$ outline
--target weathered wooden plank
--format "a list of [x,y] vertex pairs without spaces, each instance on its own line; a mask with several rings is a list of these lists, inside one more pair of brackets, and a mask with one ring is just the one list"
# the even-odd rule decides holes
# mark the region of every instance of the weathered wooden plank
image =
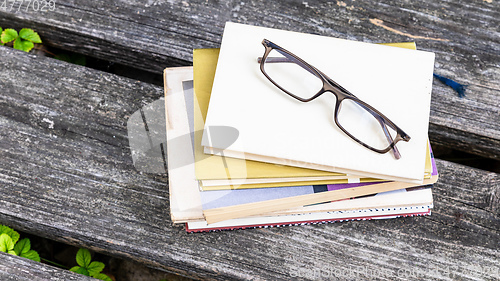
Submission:
[[499,199],[499,175],[439,160],[437,161],[441,177],[435,188],[435,211],[431,217],[403,218],[385,221],[360,221],[331,224],[193,234],[186,234],[183,226],[172,225],[169,215],[168,189],[165,175],[140,173],[134,169],[126,137],[126,121],[134,112],[163,95],[161,88],[77,66],[0,47],[4,67],[0,75],[0,169],[0,222],[19,230],[128,259],[132,259],[157,268],[195,278],[216,279],[252,279],[285,280],[295,276],[315,280],[346,275],[351,279],[372,279],[374,275],[386,280],[403,279],[443,280],[462,279],[494,279],[498,277],[500,254],[497,248],[500,242]]
[[84,280],[92,281],[97,279],[74,273],[68,270],[61,269],[38,262],[0,252],[0,280],[5,281],[48,281],[46,280],[57,281]]
[[500,10],[496,1],[419,1],[415,2],[385,1],[276,1],[270,3],[261,1],[148,1],[119,0],[102,2],[65,0],[56,2],[55,11],[42,12],[24,8],[17,11],[0,10],[0,27],[31,27],[39,31],[47,44],[158,73],[168,66],[191,64],[193,48],[219,47],[225,21],[232,21],[369,42],[384,42],[415,41],[419,49],[436,52],[436,72],[469,85],[466,98],[461,99],[448,87],[439,82],[435,81],[431,109],[430,138],[432,142],[495,159],[500,159],[500,111],[500,66],[500,33]]

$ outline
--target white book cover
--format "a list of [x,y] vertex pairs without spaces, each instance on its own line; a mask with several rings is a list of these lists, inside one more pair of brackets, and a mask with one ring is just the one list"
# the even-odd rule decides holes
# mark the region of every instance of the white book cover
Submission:
[[[222,148],[226,156],[302,167],[385,179],[421,183],[424,174],[434,59],[434,53],[392,47],[327,37],[246,25],[228,22],[225,28],[206,121],[202,145],[206,147],[205,152],[219,153]],[[412,138],[409,142],[399,142],[397,146],[402,156],[398,161],[392,153],[380,154],[367,149],[354,141],[337,127],[333,120],[336,97],[327,93],[311,102],[303,103],[290,97],[275,86],[262,74],[257,58],[264,54],[263,39],[267,39],[295,54],[327,75],[343,87],[384,114]],[[213,136],[207,127],[228,126],[238,129],[239,138],[227,148],[208,141],[224,136]]]
[[203,219],[198,182],[195,176],[193,142],[191,135],[193,131],[190,125],[192,119],[193,113],[189,114],[189,105],[193,103],[193,67],[177,67],[175,68],[168,68],[164,70],[165,102],[165,106],[167,137],[167,151],[170,205],[171,218],[174,223],[183,222],[194,219]]

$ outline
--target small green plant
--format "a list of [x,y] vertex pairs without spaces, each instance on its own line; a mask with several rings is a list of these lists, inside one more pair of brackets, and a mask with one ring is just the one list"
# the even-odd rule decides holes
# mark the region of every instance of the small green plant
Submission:
[[25,238],[19,241],[20,236],[18,232],[4,225],[0,225],[0,251],[26,258],[36,261],[40,262],[40,258],[38,253],[31,249],[31,244],[29,239]]
[[19,31],[19,33],[15,30],[10,28],[3,30],[0,26],[0,45],[5,45],[5,44],[13,42],[13,48],[27,52],[33,49],[35,43],[42,43],[41,39],[37,32],[33,31],[32,29],[24,28]]
[[90,252],[86,249],[79,249],[76,256],[76,259],[78,266],[75,266],[69,270],[71,271],[98,279],[109,281],[113,281],[110,277],[100,272],[105,268],[104,263],[95,261],[91,261],[91,256]]
[[[0,251],[10,254],[26,258],[40,262],[41,258],[37,252],[31,249],[31,243],[28,237],[20,240],[20,234],[11,228],[4,225],[0,225]],[[85,249],[79,249],[76,256],[76,260],[78,265],[70,269],[71,271],[102,280],[109,281],[113,281],[110,277],[101,272],[105,266],[103,262],[91,261],[91,255],[89,251]],[[49,261],[44,259],[46,261],[61,267],[65,267]]]

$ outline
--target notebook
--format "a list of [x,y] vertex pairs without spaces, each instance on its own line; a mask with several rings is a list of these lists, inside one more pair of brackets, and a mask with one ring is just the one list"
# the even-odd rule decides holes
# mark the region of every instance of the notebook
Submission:
[[[424,173],[434,54],[426,52],[391,47],[320,36],[232,23],[227,23],[224,32],[202,142],[206,152],[214,154],[220,153],[232,157],[341,173],[392,180],[422,183]],[[396,161],[391,153],[379,154],[365,148],[350,138],[334,125],[332,118],[335,101],[333,95],[327,95],[309,103],[305,104],[291,98],[269,82],[260,71],[257,57],[262,56],[264,49],[261,43],[264,37],[294,53],[322,71],[358,97],[379,110],[411,136],[411,141],[398,143],[402,158]],[[239,137],[230,145],[212,141],[224,138],[208,128],[224,126],[238,129]]]

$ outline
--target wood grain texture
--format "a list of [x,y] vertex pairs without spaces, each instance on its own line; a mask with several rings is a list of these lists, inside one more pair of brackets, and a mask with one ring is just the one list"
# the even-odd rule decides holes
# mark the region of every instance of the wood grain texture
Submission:
[[5,281],[58,281],[84,280],[92,281],[97,279],[74,273],[68,270],[61,269],[38,262],[16,256],[5,254],[7,253],[0,252],[0,280]]
[[429,0],[413,2],[387,1],[276,1],[269,3],[265,1],[148,1],[118,0],[102,2],[66,0],[57,2],[57,10],[43,13],[24,9],[11,12],[0,10],[0,27],[31,27],[40,32],[45,44],[140,68],[160,74],[166,66],[191,65],[193,49],[219,47],[225,21],[231,21],[374,43],[387,42],[416,41],[418,49],[436,52],[435,72],[469,85],[466,97],[461,99],[452,89],[438,81],[434,82],[429,133],[432,142],[486,157],[500,159],[500,47],[500,10],[496,1],[435,1]]
[[435,209],[431,217],[402,218],[383,221],[358,221],[329,224],[229,231],[188,235],[182,225],[171,225],[166,174],[142,174],[134,169],[127,140],[126,121],[137,110],[163,96],[163,89],[117,76],[6,48],[0,47],[3,68],[0,74],[0,163],[0,222],[16,229],[122,258],[131,259],[153,267],[198,279],[240,279],[287,280],[294,276],[312,280],[339,277],[350,279],[373,279],[374,274],[384,280],[420,279],[425,280],[451,280],[498,279],[500,267],[499,175],[444,161],[436,161],[441,177],[434,189]]

